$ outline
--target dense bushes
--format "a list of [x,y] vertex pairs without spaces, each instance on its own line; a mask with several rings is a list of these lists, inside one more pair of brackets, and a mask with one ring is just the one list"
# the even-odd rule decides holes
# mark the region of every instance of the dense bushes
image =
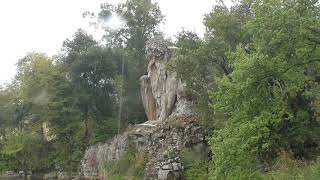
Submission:
[[25,131],[18,131],[14,133],[7,137],[7,139],[3,143],[3,147],[0,153],[3,161],[1,162],[2,166],[2,170],[16,170],[39,171],[44,169],[48,169],[52,168],[52,167],[48,161],[47,150],[44,142],[39,135]]
[[185,80],[192,94],[196,97],[204,97],[205,101],[200,98],[196,98],[197,104],[203,106],[199,110],[209,106],[210,110],[200,114],[204,118],[202,122],[205,128],[209,128],[209,132],[213,131],[210,141],[213,155],[209,175],[211,179],[246,179],[258,176],[260,172],[268,170],[274,160],[278,157],[278,153],[283,151],[293,154],[294,159],[310,160],[319,155],[320,126],[319,117],[319,95],[320,53],[319,42],[320,12],[319,1],[315,0],[243,0],[228,9],[223,3],[213,7],[213,11],[206,16],[205,21],[207,32],[203,40],[199,39],[191,33],[183,33],[178,36],[177,44],[180,48],[174,63],[178,76]]
[[109,161],[105,163],[104,170],[104,178],[112,180],[128,179],[132,179],[136,180],[143,179],[144,175],[145,166],[148,161],[148,155],[145,153],[140,152],[132,145],[130,145],[119,160]]
[[272,164],[271,171],[264,174],[257,176],[263,180],[281,180],[296,179],[300,179],[315,180],[320,178],[320,171],[319,173],[320,165],[319,160],[309,162],[305,162],[300,160],[296,160],[292,155],[285,153],[280,153],[277,159],[276,158]]
[[228,178],[246,179],[255,176],[257,172],[264,170],[277,155],[280,151],[292,152],[295,158],[310,158],[310,149],[317,150],[320,135],[318,117],[313,108],[314,100],[319,98],[319,94],[313,90],[320,88],[317,78],[320,70],[319,58],[320,50],[317,46],[319,42],[312,41],[311,37],[318,36],[319,32],[313,31],[314,25],[320,26],[319,9],[315,1],[268,1],[260,0],[251,5],[255,18],[249,21],[245,27],[252,36],[251,50],[244,49],[239,46],[237,52],[229,53],[230,65],[234,69],[231,74],[218,81],[218,90],[213,92],[211,97],[215,102],[213,106],[215,110],[225,113],[228,119],[223,128],[216,131],[211,140],[211,145],[214,156],[211,172],[211,178],[215,179]]
[[184,170],[183,175],[186,179],[191,180],[207,180],[208,178],[208,155],[204,152],[199,152],[191,148],[184,148],[181,153],[182,162],[184,166]]

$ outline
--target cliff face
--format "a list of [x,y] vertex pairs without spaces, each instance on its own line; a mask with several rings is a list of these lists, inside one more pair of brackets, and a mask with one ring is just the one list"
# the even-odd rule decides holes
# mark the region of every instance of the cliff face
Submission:
[[106,175],[103,170],[106,162],[120,159],[131,144],[140,152],[142,152],[149,157],[144,169],[144,179],[157,179],[161,180],[172,179],[183,179],[182,174],[184,167],[181,157],[181,153],[184,148],[190,148],[195,150],[199,153],[208,154],[208,148],[205,142],[203,131],[197,122],[197,118],[192,107],[192,101],[187,98],[185,85],[176,77],[175,73],[169,73],[165,67],[170,60],[171,56],[171,52],[163,39],[155,38],[148,41],[146,49],[148,64],[148,74],[141,77],[141,94],[143,103],[148,120],[146,123],[140,124],[129,128],[122,134],[115,137],[110,141],[106,143],[93,146],[87,150],[81,164],[81,170],[83,175],[88,178],[98,178],[107,179]]

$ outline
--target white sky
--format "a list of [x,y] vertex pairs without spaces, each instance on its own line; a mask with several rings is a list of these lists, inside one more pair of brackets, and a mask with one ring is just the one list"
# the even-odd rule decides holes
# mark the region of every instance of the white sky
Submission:
[[[111,3],[124,2],[124,0],[0,0],[0,85],[10,81],[15,73],[15,63],[27,53],[33,51],[46,53],[51,56],[55,54],[60,50],[63,41],[67,38],[71,38],[73,33],[80,27],[86,29],[89,33],[94,31],[88,27],[88,23],[82,17],[82,13],[87,10],[94,11],[98,11],[101,2],[107,2]],[[202,23],[204,14],[210,12],[214,4],[215,0],[153,0],[158,2],[162,12],[166,17],[165,25],[162,26],[162,30],[169,36],[173,36],[182,28],[194,31],[201,35],[205,31]]]

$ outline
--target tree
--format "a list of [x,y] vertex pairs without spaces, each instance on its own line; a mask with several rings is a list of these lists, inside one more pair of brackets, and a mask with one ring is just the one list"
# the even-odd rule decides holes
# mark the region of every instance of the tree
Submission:
[[14,104],[16,97],[16,92],[15,88],[11,85],[9,84],[2,88],[0,86],[0,137],[4,138],[5,140],[7,133],[7,131],[11,128],[9,127],[13,127],[14,115],[14,110],[16,107],[15,102]]
[[187,86],[189,91],[189,95],[196,103],[197,110],[202,120],[201,122],[208,131],[212,128],[211,121],[213,118],[213,113],[209,107],[209,101],[208,90],[212,89],[214,80],[214,67],[203,57],[202,50],[204,47],[204,41],[199,38],[195,33],[187,31],[183,31],[178,34],[175,44],[178,48],[175,53],[174,58],[169,62],[168,69],[177,73],[177,76],[185,82]]
[[31,171],[46,169],[48,167],[45,163],[44,159],[41,155],[43,144],[42,138],[36,133],[32,133],[25,131],[19,131],[10,134],[5,142],[0,154],[11,158],[10,160],[12,164],[13,160],[15,163],[14,170],[18,170]]
[[48,87],[48,91],[51,97],[48,103],[48,109],[46,117],[47,117],[49,130],[49,136],[54,137],[51,141],[52,145],[51,150],[47,154],[50,159],[50,162],[54,164],[54,170],[74,171],[78,171],[79,164],[83,154],[83,135],[84,133],[83,120],[81,116],[81,112],[76,105],[76,101],[77,97],[74,91],[69,79],[66,78],[67,74],[61,64],[57,64],[57,72],[50,81],[50,87]]
[[117,6],[106,3],[101,5],[101,10],[98,15],[98,18],[103,20],[109,18],[113,15],[117,15],[124,21],[123,26],[118,29],[113,29],[113,27],[105,26],[106,33],[105,37],[108,43],[115,43],[109,45],[119,47],[125,47],[131,50],[134,50],[144,55],[144,50],[146,41],[153,36],[159,34],[158,29],[158,25],[162,22],[164,17],[161,13],[160,9],[157,3],[152,3],[151,0],[128,0],[124,3],[120,3]]
[[90,138],[92,137],[92,127],[95,122],[104,119],[108,119],[114,116],[117,109],[116,104],[116,99],[117,95],[115,89],[115,80],[120,71],[121,55],[122,51],[118,50],[119,49],[103,48],[99,47],[92,37],[80,29],[74,36],[72,40],[66,40],[63,47],[67,50],[65,57],[60,61],[64,66],[72,88],[74,100],[74,104],[81,113],[81,118],[84,125],[83,146],[82,150],[84,152],[90,142]]
[[229,57],[233,70],[229,77],[225,76],[218,82],[218,92],[212,92],[215,110],[225,113],[228,119],[224,127],[215,132],[211,140],[211,145],[214,157],[211,175],[212,179],[229,178],[252,178],[256,172],[270,163],[280,151],[292,152],[295,158],[310,158],[308,152],[319,146],[318,142],[319,136],[319,125],[317,114],[313,105],[319,98],[319,94],[314,90],[319,88],[318,76],[320,64],[318,42],[313,39],[320,34],[315,29],[320,26],[319,5],[316,1],[287,0],[281,1],[271,0],[258,0],[253,2],[252,7],[254,18],[245,25],[253,39],[249,49],[239,47],[235,53],[230,53]]
[[18,71],[14,81],[5,88],[1,97],[4,97],[3,101],[4,105],[3,108],[6,120],[5,128],[6,132],[6,138],[1,140],[1,157],[5,164],[4,169],[9,168],[14,168],[14,170],[46,170],[52,168],[52,164],[48,160],[48,143],[45,138],[44,132],[42,127],[43,123],[48,121],[48,104],[51,98],[49,91],[50,83],[53,77],[57,72],[52,60],[52,59],[43,54],[37,53],[30,53],[18,61],[17,66]]
[[62,49],[64,53],[68,53],[73,52],[80,53],[98,45],[98,42],[97,42],[89,35],[84,30],[80,29],[78,29],[74,34],[72,40],[68,39],[66,39],[63,43],[63,49]]
[[[204,24],[206,27],[206,33],[204,39],[200,39],[197,35],[191,32],[185,31],[180,32],[177,36],[176,46],[178,47],[174,61],[170,65],[177,73],[178,77],[185,81],[190,92],[197,104],[197,110],[200,115],[202,123],[209,133],[212,133],[213,129],[219,126],[225,117],[220,113],[214,112],[210,105],[214,103],[209,97],[208,91],[216,89],[216,79],[225,75],[230,78],[230,74],[234,70],[229,61],[228,53],[236,51],[237,46],[241,45],[244,49],[250,50],[251,35],[244,26],[248,20],[249,20],[253,17],[251,7],[251,3],[244,1],[228,9],[222,2],[215,6],[214,5],[212,12],[208,13],[204,20]],[[221,119],[221,121],[217,121],[214,119]]]
[[[124,22],[123,26],[118,29],[114,29],[110,27],[105,26],[105,33],[104,37],[107,47],[111,47],[124,48],[124,54],[122,54],[125,62],[125,70],[123,74],[125,81],[122,91],[124,92],[123,112],[121,114],[121,119],[123,118],[132,123],[137,123],[145,121],[146,119],[141,100],[139,82],[139,78],[146,72],[145,49],[145,45],[147,40],[156,35],[159,35],[158,28],[159,24],[163,21],[164,17],[161,13],[160,9],[157,3],[154,3],[150,0],[128,0],[124,3],[117,4],[117,6],[105,3],[101,5],[101,10],[98,15],[99,21],[103,21],[109,18],[113,15],[117,15]],[[93,16],[94,14],[86,12],[86,15]]]
[[50,98],[50,94],[48,94],[47,90],[50,85],[51,78],[56,72],[52,59],[51,59],[44,54],[38,53],[30,53],[23,58],[19,60],[17,66],[18,71],[15,78],[18,84],[19,88],[19,104],[25,116],[24,118],[30,123],[41,124],[47,120],[44,120],[47,109],[47,104]]

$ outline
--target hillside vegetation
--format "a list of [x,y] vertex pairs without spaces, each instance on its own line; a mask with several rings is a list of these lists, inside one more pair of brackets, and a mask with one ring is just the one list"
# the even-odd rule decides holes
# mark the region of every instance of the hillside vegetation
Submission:
[[[185,174],[187,179],[320,179],[319,151],[320,142],[320,0],[238,0],[231,8],[226,7],[220,0],[204,18],[206,32],[203,38],[192,32],[184,30],[177,34],[175,40],[167,39],[168,44],[177,47],[173,60],[167,66],[168,70],[177,72],[177,76],[186,82],[189,93],[196,103],[197,111],[201,119],[201,124],[206,131],[213,156],[205,160],[189,159]],[[164,36],[159,27],[164,19],[158,4],[148,0],[128,0],[118,5],[102,4],[99,13],[84,12],[86,18],[95,17],[100,20],[116,13],[125,18],[126,24],[118,30],[106,28],[103,39],[99,42],[83,30],[79,29],[72,38],[64,41],[61,51],[54,58],[38,52],[29,53],[17,62],[17,73],[13,81],[0,89],[0,171],[13,170],[17,171],[21,170],[37,172],[62,171],[79,172],[80,161],[87,147],[98,142],[104,142],[123,130],[130,124],[137,124],[146,121],[140,97],[139,77],[144,74],[146,69],[145,54],[145,42],[153,36]],[[123,170],[115,171],[116,167],[126,164],[132,175],[139,179],[143,174],[137,164],[145,163],[145,159],[135,151],[128,152],[122,161],[106,165],[106,169],[116,177],[123,177],[129,174]]]

